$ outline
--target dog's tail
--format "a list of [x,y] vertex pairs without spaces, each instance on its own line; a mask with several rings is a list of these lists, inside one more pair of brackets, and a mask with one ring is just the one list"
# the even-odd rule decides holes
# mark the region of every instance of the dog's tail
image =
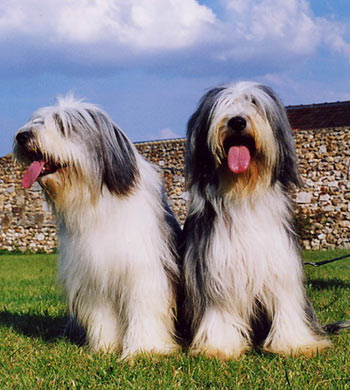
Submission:
[[350,328],[350,320],[345,320],[347,321],[341,321],[329,324],[323,326],[324,331],[328,334],[330,335],[333,334],[337,334],[342,330]]

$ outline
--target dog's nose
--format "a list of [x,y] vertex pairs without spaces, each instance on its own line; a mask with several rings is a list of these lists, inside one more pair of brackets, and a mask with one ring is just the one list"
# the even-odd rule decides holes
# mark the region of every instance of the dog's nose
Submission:
[[247,122],[246,121],[243,117],[239,116],[235,116],[237,117],[232,117],[227,123],[228,127],[235,131],[242,132],[246,127]]
[[25,130],[20,132],[16,135],[16,142],[17,140],[18,144],[22,144],[22,145],[26,143],[28,139],[32,136],[32,132],[30,131]]

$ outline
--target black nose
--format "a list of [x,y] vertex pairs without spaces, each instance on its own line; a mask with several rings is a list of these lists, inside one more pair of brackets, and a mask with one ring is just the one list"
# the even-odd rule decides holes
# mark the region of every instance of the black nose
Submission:
[[247,122],[246,121],[243,117],[239,116],[235,116],[237,117],[232,117],[227,123],[228,127],[235,131],[242,132],[246,127]]
[[19,145],[20,144],[25,144],[32,135],[32,132],[30,131],[21,131],[16,135],[16,139]]

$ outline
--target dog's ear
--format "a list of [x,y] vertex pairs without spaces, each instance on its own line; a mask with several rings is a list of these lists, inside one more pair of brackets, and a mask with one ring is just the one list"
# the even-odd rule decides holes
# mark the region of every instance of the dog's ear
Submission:
[[267,118],[274,133],[274,135],[278,145],[278,162],[276,165],[274,175],[274,180],[280,182],[286,189],[291,183],[299,187],[302,183],[298,168],[294,137],[287,115],[286,110],[279,98],[274,92],[273,90],[265,86],[260,86],[264,93],[268,95],[271,100],[272,104],[265,108]]
[[120,196],[128,195],[133,189],[137,181],[138,173],[137,163],[135,153],[131,143],[124,133],[102,112],[88,111],[93,120],[97,129],[101,132],[99,141],[101,144],[101,155],[97,156],[102,170],[102,185],[106,185],[110,192]]
[[113,130],[108,138],[102,137],[103,159],[103,181],[109,190],[109,191],[118,195],[127,195],[134,187],[137,180],[138,172],[135,153],[130,142],[117,126],[113,124]]
[[57,128],[63,136],[65,134],[64,125],[61,117],[58,113],[54,112],[52,117],[53,117],[54,122]]
[[219,94],[224,89],[219,87],[209,90],[202,98],[199,103],[197,110],[193,113],[188,122],[187,127],[186,165],[185,170],[187,185],[190,188],[196,180],[199,186],[199,190],[204,190],[204,186],[213,185],[217,182],[217,175],[215,169],[215,163],[213,155],[209,150],[208,141],[208,136],[212,110]]

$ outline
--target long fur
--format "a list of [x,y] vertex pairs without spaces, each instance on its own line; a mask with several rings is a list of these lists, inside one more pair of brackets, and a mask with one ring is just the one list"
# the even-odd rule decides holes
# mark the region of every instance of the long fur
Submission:
[[[274,353],[312,355],[330,344],[317,320],[311,304],[305,295],[303,270],[292,224],[291,204],[287,191],[289,185],[300,185],[294,142],[290,126],[283,106],[276,94],[268,87],[253,82],[242,82],[212,89],[205,94],[188,123],[186,162],[186,184],[190,196],[188,216],[184,225],[182,251],[182,274],[184,294],[181,317],[189,339],[191,352],[224,358],[238,358],[248,347],[259,346]],[[250,150],[251,160],[246,172],[234,173],[227,166],[229,147],[244,144]],[[228,123],[233,118],[246,124],[238,131]]]
[[56,171],[38,179],[56,214],[59,240],[59,264],[58,277],[67,298],[70,313],[85,330],[89,346],[95,351],[121,352],[123,358],[142,352],[169,353],[178,348],[174,335],[175,295],[179,274],[176,257],[176,243],[179,227],[166,202],[161,180],[155,168],[143,158],[117,125],[99,107],[69,97],[58,99],[57,105],[38,110],[24,127],[18,131],[14,144],[14,152],[17,159],[27,165],[36,160],[44,160],[49,168],[55,167]]

